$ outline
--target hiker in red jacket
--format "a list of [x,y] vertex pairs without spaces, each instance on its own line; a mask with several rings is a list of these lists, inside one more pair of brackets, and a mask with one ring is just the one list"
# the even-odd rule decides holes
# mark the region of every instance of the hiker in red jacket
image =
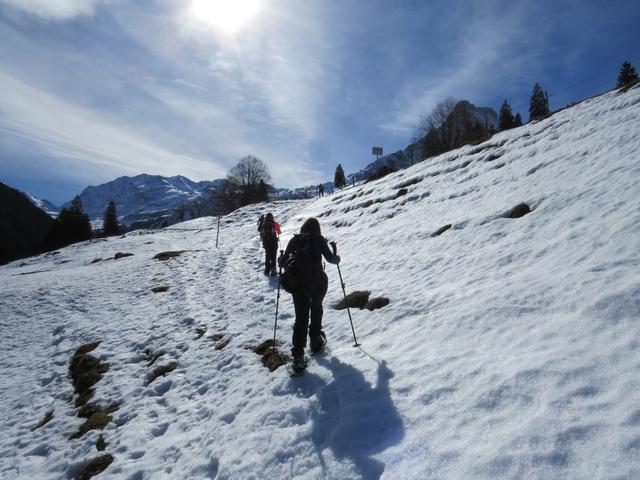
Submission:
[[279,236],[281,233],[280,225],[275,221],[273,216],[271,213],[267,213],[263,221],[259,224],[258,231],[259,231],[265,253],[265,264],[264,275],[277,276],[276,263],[276,259],[279,240]]

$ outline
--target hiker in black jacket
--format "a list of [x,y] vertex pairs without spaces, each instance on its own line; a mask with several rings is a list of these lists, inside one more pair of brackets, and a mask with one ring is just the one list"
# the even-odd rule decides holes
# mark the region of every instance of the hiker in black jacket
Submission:
[[[295,321],[292,342],[293,346],[292,351],[294,370],[304,370],[305,366],[304,353],[307,341],[307,333],[309,334],[311,351],[315,354],[323,351],[326,341],[326,336],[322,329],[322,322],[323,310],[322,303],[328,287],[328,278],[323,269],[322,256],[330,263],[336,264],[340,263],[340,257],[335,254],[335,244],[333,244],[333,253],[329,249],[327,240],[321,235],[320,224],[316,218],[309,218],[303,224],[299,234],[294,236],[289,242],[281,260],[281,267],[291,264],[287,261],[291,255],[297,263],[298,272],[294,274],[297,280],[295,285],[290,284],[283,287],[292,293],[295,311]],[[282,281],[286,283],[289,278],[286,266]],[[300,250],[305,250],[304,256],[299,255]]]

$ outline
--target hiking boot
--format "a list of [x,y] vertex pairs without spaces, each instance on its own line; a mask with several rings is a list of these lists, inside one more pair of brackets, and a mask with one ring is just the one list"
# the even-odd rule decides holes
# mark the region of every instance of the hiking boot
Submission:
[[310,345],[311,353],[315,355],[323,352],[327,341],[325,333],[322,330],[319,335],[311,338],[310,341]]
[[307,362],[303,354],[299,355],[297,355],[293,358],[292,367],[294,373],[298,375],[304,373],[305,370],[307,365]]

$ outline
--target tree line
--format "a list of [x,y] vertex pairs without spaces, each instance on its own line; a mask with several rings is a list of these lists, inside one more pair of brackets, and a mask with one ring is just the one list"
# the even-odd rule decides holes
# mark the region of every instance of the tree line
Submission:
[[[464,102],[459,102],[451,96],[437,104],[430,114],[423,117],[418,124],[415,131],[414,140],[421,142],[423,160],[470,143],[480,143],[488,138],[496,132],[491,128],[474,119],[469,110],[464,108]],[[537,82],[533,88],[529,103],[529,122],[542,119],[550,114],[549,93]],[[499,111],[498,124],[498,132],[522,126],[523,122],[519,112],[514,115],[509,102],[505,99]],[[629,62],[625,61],[619,71],[616,88],[621,88],[638,81],[638,76],[633,65]]]

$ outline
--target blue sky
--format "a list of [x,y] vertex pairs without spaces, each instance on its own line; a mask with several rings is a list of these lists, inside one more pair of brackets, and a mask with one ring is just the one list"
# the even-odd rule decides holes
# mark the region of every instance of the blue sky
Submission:
[[416,121],[447,95],[497,109],[506,97],[525,120],[533,84],[538,81],[550,93],[552,109],[614,87],[618,69],[625,59],[640,67],[640,1],[553,1],[253,0],[209,1],[233,6],[230,12],[220,12],[203,0],[0,0],[0,178],[13,186],[60,204],[87,186],[100,184],[122,175],[150,174],[183,175],[198,180],[221,178],[242,157],[251,153],[267,162],[277,186],[299,186],[331,179],[338,162],[350,173],[371,162],[371,145],[381,145],[387,154],[405,147],[411,140]]

